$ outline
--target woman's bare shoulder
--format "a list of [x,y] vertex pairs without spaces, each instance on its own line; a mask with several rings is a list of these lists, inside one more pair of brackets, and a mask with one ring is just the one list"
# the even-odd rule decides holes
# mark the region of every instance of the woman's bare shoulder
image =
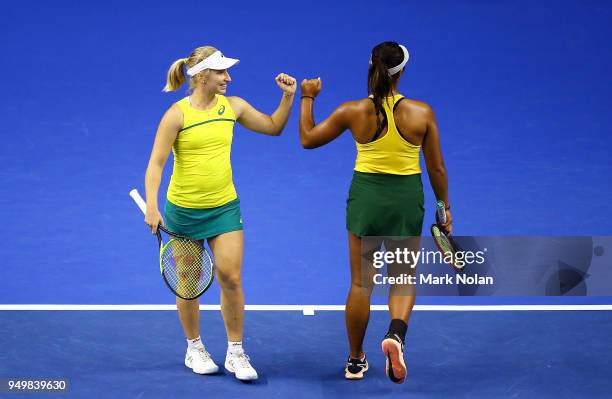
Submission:
[[403,113],[409,113],[412,115],[416,115],[421,116],[425,118],[432,118],[434,114],[431,105],[426,102],[419,100],[408,98],[404,98],[398,105],[398,110]]
[[349,111],[354,112],[362,113],[367,112],[374,112],[374,105],[373,101],[369,98],[362,98],[364,99],[351,100],[344,102],[340,107],[344,108]]

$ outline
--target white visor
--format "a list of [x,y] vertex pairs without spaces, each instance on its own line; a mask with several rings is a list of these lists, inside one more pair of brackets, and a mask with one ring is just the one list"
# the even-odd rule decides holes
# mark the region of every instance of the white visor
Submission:
[[187,70],[187,74],[190,76],[193,76],[197,74],[206,69],[221,70],[227,69],[235,64],[240,63],[238,59],[224,57],[220,51],[217,51],[212,54],[195,65]]
[[[404,57],[402,62],[398,65],[394,67],[390,68],[388,68],[388,72],[389,76],[393,76],[404,68],[409,59],[409,53],[405,46],[399,44],[399,47],[402,49]],[[369,64],[371,65],[372,64],[371,55],[370,58]]]

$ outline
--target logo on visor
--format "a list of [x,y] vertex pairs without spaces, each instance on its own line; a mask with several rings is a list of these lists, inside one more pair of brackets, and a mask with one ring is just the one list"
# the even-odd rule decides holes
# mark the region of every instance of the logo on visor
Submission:
[[223,105],[219,108],[218,113],[218,115],[222,115],[223,114],[225,110],[225,106]]

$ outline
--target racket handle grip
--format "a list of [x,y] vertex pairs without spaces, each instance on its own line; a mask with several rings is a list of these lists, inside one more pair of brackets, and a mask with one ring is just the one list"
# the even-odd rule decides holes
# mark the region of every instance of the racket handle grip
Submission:
[[145,213],[146,215],[146,204],[144,200],[136,189],[132,189],[129,193],[129,194],[138,206],[144,215]]
[[440,224],[445,224],[446,222],[446,212],[445,205],[444,201],[439,200],[438,202],[437,200],[436,211],[436,215],[437,219]]

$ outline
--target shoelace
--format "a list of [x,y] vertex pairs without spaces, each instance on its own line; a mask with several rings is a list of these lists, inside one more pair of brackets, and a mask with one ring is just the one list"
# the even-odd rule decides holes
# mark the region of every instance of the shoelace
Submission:
[[210,355],[205,349],[206,348],[196,348],[196,351],[202,360],[206,361],[211,360],[211,356]]
[[251,366],[249,362],[250,359],[249,356],[244,353],[242,353],[233,355],[232,356],[237,358],[239,365],[242,368],[250,368]]

